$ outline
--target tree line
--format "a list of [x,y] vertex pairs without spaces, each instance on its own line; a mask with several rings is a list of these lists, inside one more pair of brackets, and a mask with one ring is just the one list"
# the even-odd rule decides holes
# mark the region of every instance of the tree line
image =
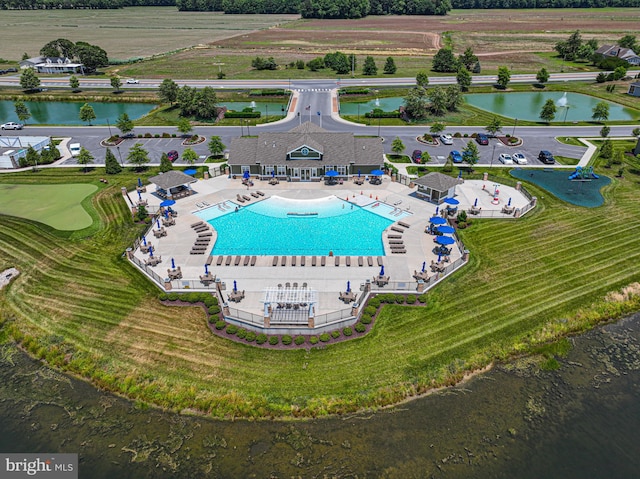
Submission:
[[636,7],[640,6],[640,0],[452,0],[452,7],[456,9],[516,9],[535,8],[539,9],[556,8],[594,8],[617,7]]

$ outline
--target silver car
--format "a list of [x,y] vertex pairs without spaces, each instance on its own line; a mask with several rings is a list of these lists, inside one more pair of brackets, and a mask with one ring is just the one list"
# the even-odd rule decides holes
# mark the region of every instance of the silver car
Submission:
[[501,153],[499,156],[499,161],[500,161],[504,164],[513,164],[513,160],[510,154]]
[[2,130],[19,130],[23,129],[24,124],[21,124],[13,122],[7,122],[9,123],[2,124],[1,127]]
[[444,134],[440,136],[440,138],[441,142],[445,145],[452,145],[453,143],[453,139],[452,135],[448,134]]
[[528,164],[527,159],[523,153],[518,152],[513,154],[512,158],[514,162],[520,165],[524,165]]

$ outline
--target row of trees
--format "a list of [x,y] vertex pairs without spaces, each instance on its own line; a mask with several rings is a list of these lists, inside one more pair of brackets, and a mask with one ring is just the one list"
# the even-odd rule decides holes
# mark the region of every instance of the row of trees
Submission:
[[411,119],[420,120],[424,119],[430,114],[436,116],[442,116],[448,111],[456,111],[463,102],[463,97],[461,89],[458,85],[450,85],[445,88],[437,87],[426,89],[422,86],[416,86],[410,90],[404,100],[404,108],[406,113]]
[[260,13],[294,14],[299,13],[305,18],[361,18],[367,15],[445,15],[451,8],[451,0],[414,0],[410,1],[398,0],[176,0],[177,10],[186,11],[223,11],[227,13],[255,14]]
[[60,9],[111,9],[120,8],[128,6],[174,6],[177,0],[3,0],[0,4],[0,9],[19,9],[23,10]]
[[[549,123],[555,119],[558,108],[553,99],[548,99],[542,107],[539,117],[542,120]],[[600,101],[592,108],[592,119],[595,121],[607,121],[609,117],[609,104],[605,101]],[[563,107],[565,110],[565,116],[568,112],[568,107]]]

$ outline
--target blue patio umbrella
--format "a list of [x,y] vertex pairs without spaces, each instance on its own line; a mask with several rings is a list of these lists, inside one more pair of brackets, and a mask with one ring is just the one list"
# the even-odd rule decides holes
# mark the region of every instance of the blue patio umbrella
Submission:
[[163,200],[160,204],[161,207],[168,207],[173,205],[177,202],[176,201],[171,199],[166,199],[168,200]]
[[510,197],[508,201],[508,205],[506,206],[510,206],[511,204],[512,198]]
[[165,218],[168,219],[169,219],[169,211],[167,210],[165,210],[164,215],[165,213]]
[[141,198],[141,192],[138,190],[137,193],[140,200]]
[[157,228],[160,229],[161,227],[159,219],[157,219]]
[[358,173],[358,178],[362,177],[361,176],[361,171],[359,168]]
[[459,170],[459,173],[458,178],[462,178],[462,170]]
[[339,175],[340,174],[336,171],[334,170],[330,170],[325,173],[325,176],[330,177],[335,177]]
[[457,199],[449,197],[448,197],[443,200],[443,201],[448,204],[451,205],[458,205],[459,203],[459,201]]
[[197,169],[188,169],[184,171],[184,174],[189,175],[191,176],[196,174],[197,173]]
[[437,260],[439,263],[441,260],[441,255],[439,252]]
[[234,285],[233,290],[234,292],[237,291],[237,283],[235,279],[234,281]]
[[245,179],[249,179],[250,178],[250,174],[248,170],[245,170],[243,174],[243,178]]
[[431,224],[436,225],[443,225],[447,223],[446,219],[438,216],[434,216],[429,219],[429,220]]
[[175,265],[174,258],[171,258],[171,268],[174,269],[175,269]]
[[350,281],[347,281],[347,292],[350,292],[351,291],[350,286]]
[[383,171],[379,169],[372,170],[370,174],[374,176],[380,176],[384,175],[384,171]]
[[456,230],[452,227],[447,225],[441,225],[436,228],[439,233],[446,234],[453,234],[455,231]]
[[422,272],[426,271],[425,270],[426,264],[426,260],[424,263],[423,261],[422,268]]
[[147,244],[146,237],[144,236],[142,237],[143,243],[146,247]]
[[140,187],[142,187],[143,186],[142,182],[140,178],[137,179],[138,185]]
[[384,265],[382,265],[381,268],[379,275],[380,276],[384,276]]
[[439,244],[442,245],[450,245],[455,243],[455,241],[452,237],[448,236],[438,236],[435,241]]
[[149,250],[149,252],[148,250],[150,257],[153,257],[153,249],[150,245]]
[[209,274],[208,270],[208,266],[205,262],[204,269],[205,267],[205,275],[208,275]]
[[433,216],[437,216],[439,212],[439,206],[437,206],[435,211],[435,215]]
[[474,202],[474,207],[477,207],[478,201],[477,197]]
[[274,177],[275,177],[275,170],[272,170],[271,172],[271,176]]

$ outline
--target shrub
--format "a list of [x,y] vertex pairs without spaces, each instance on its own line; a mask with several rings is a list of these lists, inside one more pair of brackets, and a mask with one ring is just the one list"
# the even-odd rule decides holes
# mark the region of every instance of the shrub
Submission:
[[408,295],[407,295],[406,299],[406,303],[409,304],[415,304],[416,300],[416,296],[412,294]]
[[269,344],[272,345],[277,345],[279,342],[279,338],[276,336],[270,336],[269,339]]
[[240,112],[229,110],[225,112],[224,117],[227,118],[260,118],[261,114],[260,112],[253,112],[255,111],[247,112]]
[[208,323],[211,324],[215,324],[218,320],[218,318],[214,316],[210,316],[208,319]]
[[208,314],[213,316],[219,314],[221,309],[220,308],[219,306],[215,305],[208,308]]
[[176,133],[172,133],[171,136],[172,138],[176,138],[177,136],[177,134]]
[[453,136],[456,138],[461,138],[462,136],[460,132],[455,132]]
[[286,345],[290,345],[293,341],[292,337],[289,335],[284,335],[282,338],[282,344]]
[[417,300],[422,304],[425,304],[427,301],[427,295],[425,294],[421,294],[423,295],[418,296]]
[[152,138],[152,134],[149,132],[148,132],[144,134],[144,138]]
[[344,329],[343,327],[342,334],[346,337],[348,337],[352,335],[353,333],[352,329],[349,327],[345,327]]
[[160,138],[160,134],[156,133],[155,135],[154,133],[154,138]]
[[208,294],[205,293],[205,295],[203,299],[203,303],[208,307],[214,306],[218,305],[218,300],[215,296]]
[[320,341],[324,342],[328,342],[330,339],[330,335],[328,333],[324,333],[319,336]]
[[168,294],[164,292],[163,292],[159,294],[159,299],[160,301],[164,301],[168,300]]
[[239,330],[236,335],[237,337],[241,339],[245,339],[248,333],[248,331],[244,329],[239,329]]
[[191,293],[187,293],[182,295],[181,299],[186,302],[193,303],[201,302],[203,298],[202,298],[200,293],[192,292]]
[[170,138],[171,135],[169,133],[165,132],[162,133],[162,138]]
[[218,330],[224,330],[227,325],[227,323],[226,322],[222,320],[218,320],[215,324],[215,328]]
[[263,344],[267,341],[267,337],[264,333],[260,333],[262,334],[257,335],[256,339],[256,343],[259,344]]
[[364,324],[370,324],[372,321],[372,317],[366,313],[361,316],[360,322]]
[[174,292],[167,294],[167,296],[169,301],[177,301],[179,298],[179,294]]
[[305,341],[305,337],[303,336],[297,336],[294,341],[297,346],[302,345]]
[[248,342],[252,342],[256,340],[256,333],[252,331],[248,331],[246,335],[245,340]]
[[310,344],[314,345],[317,344],[319,340],[317,336],[311,336],[309,339]]
[[341,334],[339,330],[335,330],[331,332],[331,337],[335,339],[337,339],[339,338]]
[[380,306],[381,302],[379,298],[378,297],[374,297],[368,301],[368,306],[371,306],[377,309]]
[[368,306],[364,308],[363,312],[371,316],[373,316],[376,314],[377,310],[378,309],[370,305],[368,305]]
[[142,134],[138,134],[137,137],[138,138],[143,138],[143,135]]
[[[356,332],[360,333],[364,333],[366,330],[366,326],[360,322],[358,322],[355,326],[354,328]],[[345,335],[346,337],[346,332]]]
[[231,335],[235,335],[238,331],[239,330],[238,326],[232,324],[228,326],[226,330],[227,334]]
[[395,295],[395,302],[398,304],[404,304],[405,302],[405,298],[403,295],[397,294],[399,295]]

